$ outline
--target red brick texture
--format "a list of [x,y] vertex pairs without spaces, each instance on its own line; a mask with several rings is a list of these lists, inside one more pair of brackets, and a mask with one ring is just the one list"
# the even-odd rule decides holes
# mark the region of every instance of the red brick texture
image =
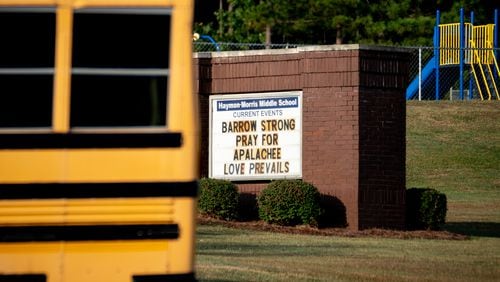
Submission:
[[[361,46],[357,45],[341,45],[337,46],[307,47],[298,49],[236,52],[206,53],[196,54],[194,59],[195,87],[200,100],[202,135],[201,176],[208,176],[209,96],[213,94],[231,94],[298,90],[303,92],[302,170],[303,180],[314,184],[322,194],[338,197],[345,207],[348,227],[355,230],[377,227],[399,229],[404,228],[405,190],[405,94],[408,72],[408,54],[399,49]],[[237,182],[241,193],[257,193],[265,187],[266,182]]]

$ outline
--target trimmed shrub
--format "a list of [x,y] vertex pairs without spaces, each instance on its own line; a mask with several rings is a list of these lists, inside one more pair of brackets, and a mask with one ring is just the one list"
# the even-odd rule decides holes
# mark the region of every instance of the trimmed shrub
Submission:
[[319,201],[320,195],[316,187],[300,180],[278,180],[270,183],[258,196],[259,217],[267,223],[273,223],[281,225],[293,225],[302,224],[317,225],[317,221],[320,214],[320,206]]
[[230,181],[214,179],[204,178],[199,181],[200,193],[198,204],[198,210],[203,214],[220,219],[229,220],[233,220],[237,218],[238,214],[239,194],[236,186]]
[[428,188],[411,188],[406,191],[406,221],[408,229],[425,229],[436,230],[440,228],[445,222],[447,210],[447,200],[446,195],[434,189]]

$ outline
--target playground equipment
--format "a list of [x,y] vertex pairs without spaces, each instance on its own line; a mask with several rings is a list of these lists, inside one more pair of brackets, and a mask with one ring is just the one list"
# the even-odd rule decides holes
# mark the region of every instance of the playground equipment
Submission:
[[[497,59],[498,33],[496,29],[498,25],[498,9],[494,13],[494,24],[474,26],[474,15],[471,11],[470,22],[464,23],[464,10],[460,9],[460,23],[440,24],[440,11],[436,11],[436,24],[434,30],[434,53],[408,87],[406,93],[406,100],[414,99],[423,89],[434,89],[436,100],[441,100],[448,91],[454,88],[459,88],[459,99],[464,99],[467,92],[467,99],[479,98],[483,100],[500,99],[499,91],[500,83],[500,71]],[[445,71],[454,76],[458,76],[458,80],[441,80],[440,71]],[[464,82],[468,79],[468,89],[464,89]]]
[[198,33],[194,33],[193,36],[193,41],[199,41],[197,40],[202,39],[209,42],[214,46],[216,51],[218,52],[220,51],[220,47],[219,45],[211,36],[207,35],[201,35]]

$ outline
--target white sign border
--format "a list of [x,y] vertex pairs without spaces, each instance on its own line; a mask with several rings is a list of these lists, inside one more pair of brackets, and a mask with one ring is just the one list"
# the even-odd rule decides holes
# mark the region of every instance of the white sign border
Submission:
[[301,130],[300,134],[300,169],[299,174],[287,175],[281,175],[271,178],[268,176],[262,176],[258,175],[252,176],[231,176],[223,178],[217,178],[220,179],[234,181],[246,181],[263,180],[292,179],[302,179],[303,165],[303,100],[303,91],[294,91],[268,92],[257,93],[259,92],[240,94],[227,94],[209,95],[209,150],[208,167],[209,171],[208,175],[211,179],[213,177],[212,166],[213,149],[212,146],[213,138],[212,134],[213,128],[213,100],[227,100],[251,98],[279,98],[289,96],[297,96],[299,101],[300,109],[299,116],[300,114],[300,126]]

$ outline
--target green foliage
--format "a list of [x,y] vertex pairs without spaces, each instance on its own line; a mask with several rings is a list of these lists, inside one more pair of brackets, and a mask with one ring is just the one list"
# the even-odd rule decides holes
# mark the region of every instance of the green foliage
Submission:
[[303,224],[316,225],[318,217],[320,216],[320,206],[319,201],[320,195],[316,187],[300,180],[279,180],[271,182],[258,196],[258,200],[259,214],[260,218],[266,222],[282,225],[292,225]]
[[412,188],[407,190],[406,199],[406,218],[408,229],[429,229],[434,230],[439,229],[443,224],[444,226],[447,210],[447,200],[446,195],[434,189],[426,188]]
[[495,1],[468,0],[454,1],[412,0],[389,0],[379,1],[357,0],[298,0],[294,1],[278,0],[228,0],[227,9],[222,9],[216,12],[217,22],[206,26],[194,26],[197,32],[212,35],[217,41],[226,42],[253,43],[265,43],[267,29],[272,35],[272,43],[316,44],[349,43],[361,43],[391,45],[422,45],[431,46],[436,13],[436,8],[441,10],[441,23],[459,22],[459,9],[463,6],[467,20],[471,11],[475,11],[475,24],[493,23],[492,13]]
[[230,181],[214,179],[204,178],[199,181],[200,191],[200,195],[198,204],[198,208],[201,213],[210,216],[221,219],[230,220],[236,219],[238,215],[238,208],[239,194],[236,186]]

